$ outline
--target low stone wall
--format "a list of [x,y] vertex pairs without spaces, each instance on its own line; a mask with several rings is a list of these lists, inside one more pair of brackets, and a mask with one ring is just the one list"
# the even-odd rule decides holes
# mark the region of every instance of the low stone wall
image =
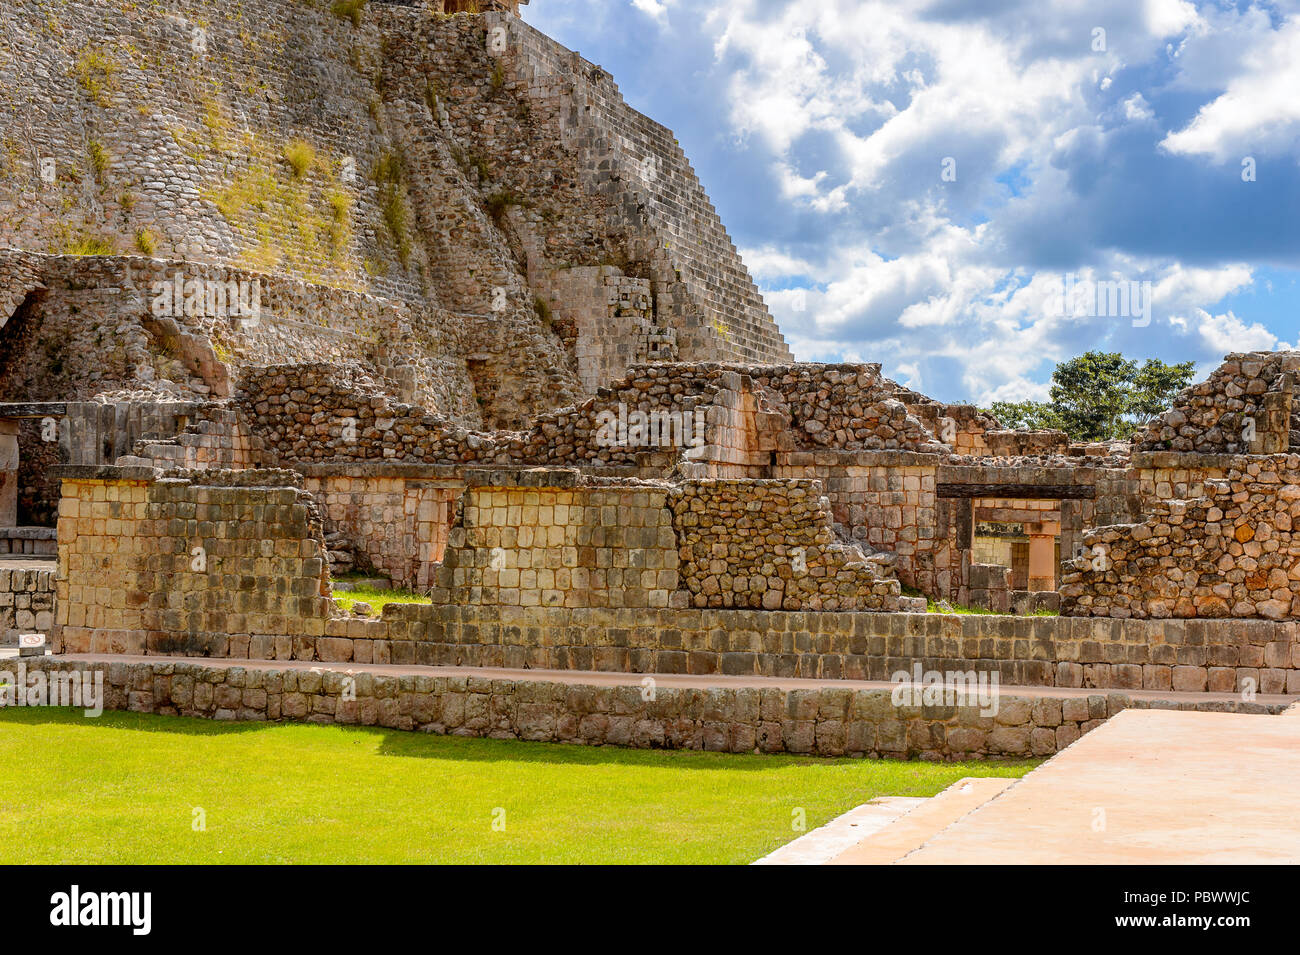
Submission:
[[999,694],[996,715],[982,715],[979,707],[894,705],[889,690],[855,688],[727,687],[688,688],[658,685],[650,695],[642,685],[598,685],[549,680],[430,674],[389,674],[337,667],[301,669],[254,665],[239,667],[172,661],[92,663],[48,657],[25,661],[28,671],[103,670],[106,709],[243,721],[283,720],[377,726],[442,734],[581,744],[748,753],[790,753],[807,755],[945,759],[1045,757],[1053,754],[1125,708],[1206,709],[1262,713],[1279,713],[1286,705],[1137,699],[1121,693],[1066,697]]
[[191,655],[271,660],[500,667],[650,673],[872,680],[887,680],[919,663],[926,670],[996,670],[1003,685],[1300,694],[1300,624],[1259,621],[1149,621],[895,613],[583,608],[387,605],[382,619],[335,617],[315,622],[319,635],[240,631],[190,635],[183,646],[169,632],[130,632],[64,628],[55,652],[104,652]]
[[313,499],[300,488],[301,477],[294,472],[238,471],[178,471],[161,480],[154,469],[69,467],[63,470],[64,486],[58,521],[59,568],[56,625],[65,643],[99,642],[125,653],[148,633],[152,648],[184,651],[207,644],[211,634],[273,633],[290,637],[322,634],[332,608],[320,517]]

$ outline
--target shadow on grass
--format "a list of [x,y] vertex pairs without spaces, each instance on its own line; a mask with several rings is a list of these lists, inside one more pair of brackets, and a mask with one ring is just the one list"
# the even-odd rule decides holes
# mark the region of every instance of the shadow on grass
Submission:
[[723,769],[751,772],[803,765],[825,767],[886,765],[892,767],[971,768],[973,774],[980,775],[979,770],[1011,769],[1036,766],[1042,760],[948,762],[893,759],[879,760],[844,757],[823,757],[783,754],[724,753],[677,749],[646,749],[444,735],[366,726],[296,722],[228,722],[197,718],[110,711],[89,719],[79,708],[10,708],[0,709],[0,729],[8,725],[54,725],[77,728],[110,727],[143,732],[215,737],[277,731],[293,728],[376,739],[376,755],[483,762],[500,762],[566,765],[619,765],[684,769]]

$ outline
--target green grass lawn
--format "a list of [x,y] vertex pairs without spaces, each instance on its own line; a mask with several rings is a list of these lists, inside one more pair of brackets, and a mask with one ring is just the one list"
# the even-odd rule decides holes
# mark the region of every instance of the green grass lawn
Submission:
[[364,602],[372,606],[373,616],[382,616],[383,608],[388,603],[411,604],[432,604],[431,598],[414,592],[391,589],[378,589],[371,587],[359,587],[349,591],[333,591],[333,597],[345,611],[351,612],[355,603]]
[[[631,750],[447,737],[375,729],[299,724],[235,724],[116,712],[90,720],[73,710],[0,709],[0,838],[5,863],[748,863],[794,838],[792,811],[804,809],[808,830],[878,795],[930,796],[963,776],[1020,776],[1035,763],[929,763]],[[196,807],[205,815],[206,831],[193,830]]]

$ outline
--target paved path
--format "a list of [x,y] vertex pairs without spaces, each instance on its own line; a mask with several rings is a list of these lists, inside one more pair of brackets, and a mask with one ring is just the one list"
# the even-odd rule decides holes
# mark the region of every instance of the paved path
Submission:
[[1010,787],[943,829],[899,860],[899,864],[1300,864],[1300,706],[1280,716],[1125,709]]
[[800,837],[751,864],[756,865],[822,865],[861,842],[864,838],[877,832],[931,800],[923,797],[882,796],[848,811],[820,827]]

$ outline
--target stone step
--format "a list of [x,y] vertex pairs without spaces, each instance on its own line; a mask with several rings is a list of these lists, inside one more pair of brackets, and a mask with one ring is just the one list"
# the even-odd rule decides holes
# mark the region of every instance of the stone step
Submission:
[[837,865],[869,865],[894,863],[921,846],[932,837],[975,809],[1006,791],[1019,781],[1013,778],[989,777],[968,777],[958,781],[931,799],[925,800],[905,814],[866,836],[855,844],[830,858],[826,864]]
[[899,684],[835,680],[311,662],[104,654],[49,654],[28,666],[49,670],[104,671],[105,708],[230,720],[281,720],[368,725],[446,734],[599,745],[763,753],[956,759],[1050,756],[1127,708],[1200,709],[1256,714],[1280,714],[1293,700],[1261,698],[1249,704],[1229,694],[1095,691],[1036,687],[1002,687],[995,701],[956,706],[905,698]]
[[821,827],[800,837],[751,864],[756,865],[815,865],[826,864],[879,831],[888,828],[900,818],[913,812],[920,806],[934,800],[921,797],[886,797],[876,798],[837,817]]

